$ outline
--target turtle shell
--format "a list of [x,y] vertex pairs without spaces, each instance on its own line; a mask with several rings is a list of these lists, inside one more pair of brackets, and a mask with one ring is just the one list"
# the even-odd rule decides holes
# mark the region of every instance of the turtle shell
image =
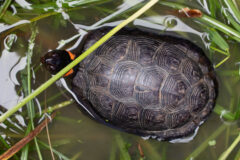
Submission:
[[[214,106],[217,94],[217,84],[212,65],[201,49],[187,40],[167,35],[159,35],[142,31],[135,29],[122,29],[78,65],[77,72],[72,81],[73,90],[84,106],[93,116],[96,120],[111,126],[131,133],[163,140],[169,140],[188,136],[194,133],[195,129],[203,122],[212,110]],[[85,41],[83,50],[87,49],[110,30],[105,28],[92,31],[87,37]]]

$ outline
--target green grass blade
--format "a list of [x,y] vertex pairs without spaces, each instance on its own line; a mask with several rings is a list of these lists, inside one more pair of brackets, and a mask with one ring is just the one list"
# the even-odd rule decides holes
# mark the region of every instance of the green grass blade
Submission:
[[[71,160],[70,159],[58,151],[53,148],[52,149],[53,153],[59,157],[59,159],[67,160]],[[42,146],[47,149],[50,149],[49,145],[48,145],[45,143],[39,140],[38,139],[38,143]]]
[[223,12],[223,14],[224,14],[228,21],[230,21],[230,22],[237,31],[240,32],[240,24],[235,21],[235,20],[229,12],[229,11],[225,9]]
[[220,116],[221,116],[226,119],[230,121],[234,121],[235,119],[235,114],[234,114],[230,112],[226,112],[226,110],[224,109],[225,108],[219,105],[217,103],[214,109],[214,112]]
[[234,159],[235,160],[239,160],[240,158],[240,149],[239,149]]
[[56,110],[67,106],[73,103],[74,102],[73,99],[69,99],[71,100],[64,101],[51,107],[51,106],[46,109],[47,110],[44,110],[42,114],[47,113],[51,113]]
[[235,4],[234,4],[232,0],[223,0],[223,1],[230,11],[235,20],[240,24],[240,12],[237,8]]
[[216,65],[215,64],[214,68],[217,68],[227,61],[230,57],[231,56],[228,56],[226,57]]
[[213,42],[220,48],[225,51],[228,52],[229,50],[229,46],[228,44],[224,39],[215,29],[212,28],[208,30],[209,36],[212,41]]
[[2,18],[5,13],[7,9],[11,3],[12,0],[5,0],[4,4],[0,7],[0,20]]
[[[25,94],[26,96],[31,94],[31,60],[33,52],[35,38],[37,34],[37,30],[35,28],[32,32],[32,34],[29,40],[29,44],[27,54],[27,68],[23,71],[21,73],[22,86]],[[31,127],[31,129],[34,129],[34,121],[35,113],[34,104],[32,100],[27,103],[28,118],[29,117],[30,119],[29,124]],[[34,139],[35,147],[36,145],[38,155],[40,160],[42,159],[41,153],[38,145],[36,137]],[[27,153],[28,155],[28,145],[24,150],[22,154],[24,160],[28,158]],[[31,130],[27,130],[26,134],[28,134],[30,131]]]
[[[31,77],[32,79],[31,74],[32,76],[31,71],[31,60],[33,52],[35,38],[37,34],[37,30],[35,29],[33,29],[32,34],[30,38],[29,43],[27,54],[27,86],[26,91],[27,89],[27,94],[25,95],[30,95],[32,91],[31,86]],[[33,100],[29,101],[28,106],[27,106],[30,119],[32,123],[32,129],[34,129],[33,118],[34,120],[35,113],[33,101],[31,101]]]
[[[159,160],[157,159],[161,160],[165,160],[163,159],[167,157],[163,157],[159,151],[159,150],[154,147],[156,146],[152,146],[154,145],[149,142],[151,141],[147,141],[143,140],[141,144],[143,144],[144,149],[148,154],[149,155],[145,158],[152,160],[156,160],[154,159]],[[165,147],[166,144],[161,145],[164,147]]]
[[225,70],[223,71],[217,71],[218,74],[222,76],[233,76],[238,77],[239,75],[239,71],[237,70]]
[[80,157],[82,154],[81,150],[80,152],[76,153],[71,159],[72,160],[76,160],[80,159]]
[[236,120],[240,118],[240,99],[237,106],[237,109],[235,113],[235,118]]
[[[1,134],[0,136],[0,141],[3,145],[5,147],[8,149],[12,147],[5,141],[5,140],[2,136]],[[19,160],[19,158],[15,155],[13,157],[15,160]]]
[[121,29],[128,24],[137,18],[150,8],[159,1],[157,0],[152,0],[145,5],[139,10],[127,19],[114,28],[104,36],[87,50],[83,53],[71,63],[67,66],[64,68],[54,76],[51,78],[46,82],[39,87],[32,93],[26,97],[19,103],[15,106],[7,111],[7,112],[0,116],[0,123],[2,122],[22,107],[28,102],[38,95],[43,91],[46,89],[57,80],[60,78],[67,72],[72,68],[75,66],[101,45],[105,42],[112,36]]
[[239,137],[237,137],[227,150],[221,154],[218,160],[226,160],[227,158],[230,154],[240,141],[240,132],[238,136]]
[[[28,160],[29,145],[30,144],[26,144],[21,151],[21,160]],[[31,130],[31,125],[29,122],[26,130],[25,135],[25,136],[29,134]]]
[[123,160],[131,160],[131,158],[128,152],[128,150],[126,144],[122,138],[118,133],[115,137],[115,139],[120,151],[120,155]]
[[227,49],[227,52],[223,51],[212,46],[210,46],[211,49],[220,53],[224,55],[229,56],[230,55]]
[[[27,95],[30,95],[32,91],[31,86],[31,77],[32,79],[31,72],[31,59],[33,54],[34,42],[37,34],[37,30],[35,27],[32,32],[32,34],[29,41],[29,45],[27,55],[27,91],[28,91]],[[32,129],[32,131],[35,127],[34,126],[34,122],[33,122],[35,115],[35,113],[34,104],[32,100],[31,99],[28,103],[28,107],[27,105],[28,110],[28,114],[30,118]],[[34,141],[37,151],[39,159],[42,160],[42,157],[40,149],[37,142],[37,138],[35,137],[34,136]]]
[[0,140],[4,147],[5,147],[9,149],[10,147],[10,146],[5,140],[2,136],[1,134],[0,136]]
[[23,19],[16,15],[11,15],[13,14],[9,11],[6,11],[3,17],[2,18],[3,21],[7,24],[13,24],[21,20],[23,20]]
[[35,137],[34,136],[34,141],[36,148],[39,159],[39,160],[43,160],[42,156],[39,145],[38,144],[37,138]]
[[[81,5],[85,5],[90,4],[88,3],[95,4],[97,2],[102,2],[100,3],[109,1],[111,0],[80,0],[82,1],[78,1],[66,2],[65,5],[67,5],[69,7],[76,7]],[[64,4],[63,5],[64,7]]]
[[229,36],[233,39],[234,39],[239,42],[240,42],[240,33],[235,30],[227,25],[224,25],[226,24],[220,22],[220,21],[215,20],[215,19],[205,15],[204,15],[200,18],[197,19],[203,22],[208,24],[214,28],[224,33]]
[[219,2],[218,4],[218,0],[210,0],[208,1],[207,1],[209,6],[210,14],[211,12],[211,17],[216,18],[216,14],[219,10],[221,8]]
[[217,137],[225,130],[227,126],[225,125],[221,125],[215,132],[202,142],[200,146],[195,149],[185,160],[189,160],[196,159],[197,156],[206,149],[209,145],[209,143],[208,145],[209,141],[213,140]]
[[116,160],[116,143],[112,143],[111,152],[110,153],[109,160]]

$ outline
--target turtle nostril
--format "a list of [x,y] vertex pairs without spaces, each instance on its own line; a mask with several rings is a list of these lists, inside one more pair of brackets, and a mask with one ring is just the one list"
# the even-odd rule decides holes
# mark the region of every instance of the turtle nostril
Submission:
[[42,58],[41,56],[40,62],[43,64],[45,64],[45,56],[43,56]]
[[56,57],[54,58],[59,57],[59,55],[55,53],[56,54],[52,54],[51,57]]

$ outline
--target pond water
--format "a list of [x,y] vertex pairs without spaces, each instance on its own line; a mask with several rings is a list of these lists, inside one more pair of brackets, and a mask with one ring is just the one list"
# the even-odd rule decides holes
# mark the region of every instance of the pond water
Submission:
[[[239,134],[239,120],[228,120],[238,113],[240,105],[239,100],[240,81],[239,70],[240,66],[239,43],[225,35],[221,33],[228,44],[229,48],[230,58],[224,63],[216,68],[216,72],[219,84],[219,93],[215,110],[201,127],[193,140],[187,143],[178,143],[160,142],[156,140],[143,140],[141,137],[116,130],[100,124],[91,119],[80,111],[78,105],[74,103],[57,110],[57,115],[49,125],[49,133],[51,140],[52,147],[59,153],[54,155],[56,159],[65,159],[58,157],[62,154],[69,158],[87,160],[113,160],[130,158],[134,160],[137,159],[143,159],[139,150],[140,144],[146,160],[173,160],[192,159],[196,160],[205,159],[207,160],[218,159],[223,152],[227,149]],[[0,66],[1,70],[0,83],[1,88],[0,97],[0,104],[2,108],[9,109],[16,105],[29,91],[25,88],[30,85],[33,91],[51,77],[40,64],[40,57],[44,55],[48,50],[55,49],[67,39],[74,39],[63,47],[65,49],[72,47],[79,42],[77,36],[83,30],[88,31],[100,26],[115,26],[118,24],[144,5],[143,1],[137,0],[116,0],[112,1],[108,0],[82,0],[87,4],[80,4],[80,2],[71,0],[67,1],[35,0],[31,3],[24,0],[18,0],[10,5],[5,15],[0,20]],[[195,19],[182,17],[177,14],[177,10],[160,4],[157,4],[132,23],[128,26],[136,27],[159,33],[166,33],[183,37],[192,41],[203,49],[215,66],[227,56],[210,49],[211,40],[205,26]],[[29,121],[27,106],[25,106],[13,116],[8,119],[8,123],[1,124],[0,131],[2,136],[11,146],[24,137]],[[34,110],[36,114],[44,110],[45,102],[49,107],[71,99],[71,95],[62,87],[60,81],[49,87],[46,91],[38,96],[33,100]],[[175,0],[170,2],[185,4],[194,8],[198,8],[206,14],[210,13],[209,4],[204,0],[193,1],[189,0]],[[28,159],[38,159],[35,145],[32,141],[30,144]],[[44,159],[52,159],[49,149],[40,145],[41,152]],[[231,159],[239,159],[240,155],[239,145],[238,144],[228,158]],[[31,76],[27,77],[27,54],[31,53],[33,48],[30,70]],[[47,134],[45,130],[36,137],[42,142],[48,144]],[[30,37],[37,28],[36,38],[32,44],[30,41]],[[222,22],[229,23],[218,13],[215,18]],[[3,153],[6,149],[2,143],[0,150]],[[35,127],[39,122],[39,118],[35,118]],[[32,81],[29,85],[27,82],[28,78]],[[22,150],[16,156],[21,157]],[[216,44],[214,48],[220,48]],[[71,81],[67,77],[66,82]],[[224,119],[223,113],[227,115]],[[4,4],[1,0],[0,4]]]

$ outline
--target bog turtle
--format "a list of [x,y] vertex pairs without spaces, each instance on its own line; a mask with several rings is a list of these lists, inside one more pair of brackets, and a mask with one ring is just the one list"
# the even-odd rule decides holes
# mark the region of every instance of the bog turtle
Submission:
[[[124,28],[117,33],[85,59],[74,69],[75,71],[72,77],[72,89],[81,103],[94,118],[100,122],[127,132],[146,137],[156,138],[160,140],[170,140],[189,136],[204,122],[214,106],[217,95],[217,83],[215,74],[211,63],[202,50],[197,46],[188,40],[173,36],[167,35],[160,35],[139,30]],[[54,50],[47,53],[41,60],[48,70],[54,74],[66,65],[71,62],[74,56],[71,52],[63,50]],[[110,30],[110,28],[101,28],[88,33],[83,43],[80,53],[86,50]]]

